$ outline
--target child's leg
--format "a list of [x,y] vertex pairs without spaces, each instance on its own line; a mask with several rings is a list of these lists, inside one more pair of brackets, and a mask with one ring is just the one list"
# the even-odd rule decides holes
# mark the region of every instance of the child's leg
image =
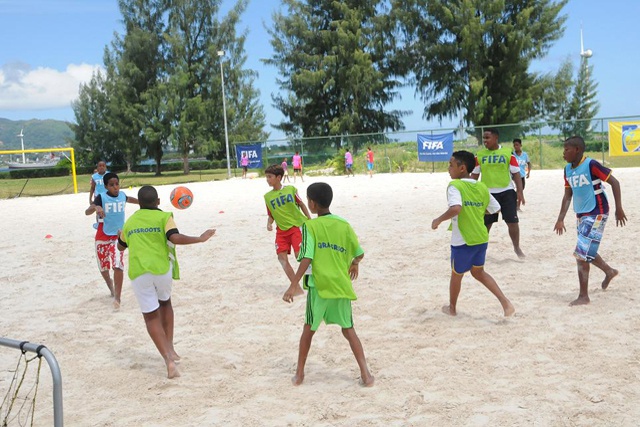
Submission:
[[475,266],[471,268],[471,272],[472,276],[482,283],[488,290],[497,297],[501,304],[504,311],[504,316],[510,316],[515,313],[515,309],[511,302],[505,296],[494,279],[486,272],[482,266],[478,267]]
[[162,325],[167,341],[169,349],[169,353],[172,360],[176,361],[180,360],[180,356],[175,352],[173,341],[174,337],[174,312],[172,306],[171,299],[165,301],[159,301],[160,306],[159,311]]
[[461,282],[464,274],[459,274],[452,270],[451,274],[450,283],[450,290],[449,288],[450,296],[450,302],[448,306],[443,306],[442,311],[446,314],[453,316],[456,316],[457,312],[456,311],[457,300],[461,289]]
[[[293,267],[289,263],[289,255],[285,252],[278,252],[278,260],[289,280],[290,284],[292,282],[296,275],[295,271],[293,271]],[[293,295],[304,295],[304,292],[301,287],[298,283],[298,289],[293,290]],[[296,259],[298,256],[296,252]],[[288,289],[292,286],[289,285]]]
[[163,358],[164,358],[167,369],[168,378],[173,378],[180,375],[174,360],[171,358],[168,341],[162,323],[160,315],[160,309],[147,313],[143,313],[144,318],[148,333]]
[[577,260],[577,269],[578,273],[579,285],[580,289],[578,298],[570,303],[571,306],[578,305],[582,305],[589,304],[590,300],[588,293],[588,283],[590,268],[590,263],[584,260]]
[[300,340],[299,347],[299,352],[296,373],[292,379],[292,383],[297,386],[303,383],[304,377],[304,370],[307,358],[310,348],[313,336],[316,332],[311,330],[311,325],[305,323],[303,330]]
[[113,261],[110,255],[110,243],[96,240],[94,243],[97,262],[100,273],[108,288],[110,292],[111,297],[115,296],[114,295],[113,282],[110,276],[110,269]]
[[519,223],[507,223],[509,233],[515,252],[519,258],[523,258],[526,256],[521,249],[519,243],[520,232],[519,231]]
[[352,351],[355,357],[361,372],[361,383],[363,386],[370,387],[374,385],[374,378],[371,374],[368,369],[364,352],[362,345],[353,327],[342,329],[343,336],[348,340]]
[[114,268],[114,299],[113,304],[115,309],[119,309],[121,301],[121,292],[122,292],[124,272],[121,268]]
[[618,275],[618,270],[614,269],[607,264],[600,256],[601,255],[596,255],[592,262],[592,264],[602,270],[605,274],[605,278],[601,285],[603,290],[607,289],[608,286],[611,280]]
[[110,292],[111,297],[114,297],[114,293],[113,282],[110,276],[110,274],[109,270],[104,270],[106,271],[100,271],[101,275],[103,278]]

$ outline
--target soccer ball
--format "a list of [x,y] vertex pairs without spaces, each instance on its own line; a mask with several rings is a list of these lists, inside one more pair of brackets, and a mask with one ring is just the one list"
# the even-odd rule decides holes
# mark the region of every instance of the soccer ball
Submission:
[[173,206],[178,209],[185,209],[191,206],[193,199],[193,193],[186,187],[182,186],[178,186],[172,190],[170,196],[170,200]]

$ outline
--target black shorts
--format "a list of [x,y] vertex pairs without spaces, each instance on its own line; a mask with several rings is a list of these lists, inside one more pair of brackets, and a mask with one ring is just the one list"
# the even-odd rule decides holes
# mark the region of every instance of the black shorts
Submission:
[[[501,206],[500,214],[502,215],[502,219],[507,223],[518,223],[519,221],[517,214],[517,195],[515,190],[508,190],[500,193],[491,193],[491,194]],[[498,213],[485,215],[484,220],[485,225],[489,225],[498,221]]]

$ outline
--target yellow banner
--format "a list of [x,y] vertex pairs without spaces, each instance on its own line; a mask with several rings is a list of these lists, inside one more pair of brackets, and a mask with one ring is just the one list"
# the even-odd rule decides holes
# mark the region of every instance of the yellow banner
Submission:
[[640,122],[609,122],[608,126],[609,132],[609,156],[640,156]]

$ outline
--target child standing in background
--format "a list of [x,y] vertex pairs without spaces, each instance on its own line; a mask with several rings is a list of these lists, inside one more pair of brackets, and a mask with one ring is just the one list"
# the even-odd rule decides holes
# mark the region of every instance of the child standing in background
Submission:
[[[89,201],[92,205],[95,196],[106,193],[106,189],[103,178],[106,173],[108,172],[106,162],[101,160],[97,163],[95,171],[91,177],[90,184]],[[100,219],[96,216],[96,222],[93,226],[97,230]]]
[[296,180],[296,176],[299,175],[302,181],[303,182],[304,182],[302,170],[302,157],[297,150],[292,158],[292,164],[294,172],[293,171],[294,181],[295,184]]
[[347,177],[349,177],[349,173],[350,174],[355,177],[355,174],[354,174],[352,169],[353,165],[353,159],[352,154],[351,154],[349,149],[347,147],[345,154],[345,166]]
[[287,158],[284,158],[282,164],[281,162],[281,166],[283,170],[283,178],[282,182],[284,182],[286,180],[288,182],[290,182],[288,171],[288,169]]

